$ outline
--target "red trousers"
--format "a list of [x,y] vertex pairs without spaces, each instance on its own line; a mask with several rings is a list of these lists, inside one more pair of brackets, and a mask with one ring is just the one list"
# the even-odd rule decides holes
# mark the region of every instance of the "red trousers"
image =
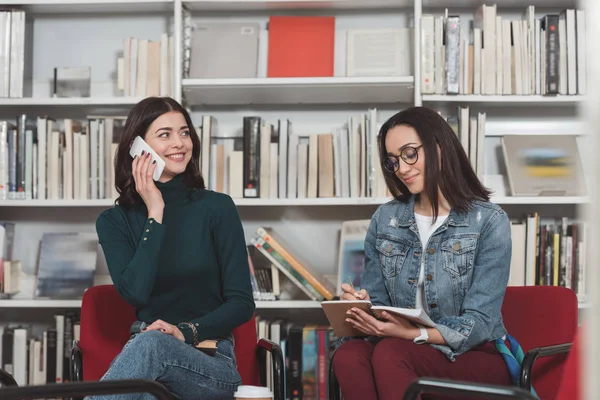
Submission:
[[418,345],[408,340],[393,338],[386,338],[376,343],[355,339],[345,342],[337,349],[333,361],[333,368],[340,385],[344,400],[397,400],[401,399],[409,384],[418,377],[440,378],[503,385],[512,385],[509,373],[505,361],[492,343],[485,343],[457,357],[455,362],[451,362],[439,351],[428,345]]

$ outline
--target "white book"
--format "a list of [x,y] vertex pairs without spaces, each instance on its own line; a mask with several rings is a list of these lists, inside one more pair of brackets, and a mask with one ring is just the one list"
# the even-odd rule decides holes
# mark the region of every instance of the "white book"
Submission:
[[298,147],[299,139],[298,135],[291,133],[288,138],[289,142],[288,146],[287,187],[287,198],[297,198],[298,186],[298,173],[297,169],[298,165]]
[[496,94],[503,94],[503,84],[504,72],[503,70],[504,62],[503,53],[504,55],[503,42],[502,28],[503,26],[502,17],[496,15],[496,58],[495,56],[496,64]]
[[525,286],[526,256],[526,225],[523,223],[511,223],[511,229],[512,251],[510,267],[510,273],[508,282],[508,286]]
[[98,199],[98,164],[99,122],[96,118],[89,121],[89,150],[88,150],[90,158],[90,172],[90,199]]
[[412,74],[413,46],[413,28],[381,28],[379,29],[348,29],[347,34],[347,61],[346,68],[348,76],[406,76]]
[[353,198],[359,197],[360,185],[360,147],[359,120],[355,116],[348,119],[348,151],[349,159],[348,163],[349,181],[349,196]]
[[434,25],[434,71],[435,93],[438,94],[444,94],[444,70],[445,66],[444,64],[445,60],[444,49],[444,17],[440,16],[435,18]]
[[23,97],[24,60],[25,25],[25,14],[23,11],[13,10],[11,12],[11,33],[10,37],[11,41],[10,48],[10,83],[9,87],[10,97],[16,98]]
[[512,21],[513,44],[513,49],[514,63],[513,61],[514,69],[513,75],[514,81],[514,87],[512,93],[516,95],[523,95],[524,93],[523,85],[522,58],[522,44],[521,25],[520,21]]
[[138,53],[137,64],[136,89],[134,93],[138,97],[145,97],[146,93],[148,78],[148,39],[138,39]]
[[25,134],[25,195],[25,199],[29,200],[32,199],[33,194],[33,131],[30,129],[26,129]]
[[319,173],[318,166],[318,135],[316,134],[309,135],[308,160],[308,167],[307,190],[307,198],[317,198],[318,186],[318,177]]
[[566,17],[566,21],[567,67],[568,95],[575,95],[578,93],[577,82],[577,47],[576,24],[575,9],[565,9]]
[[483,94],[481,90],[482,88],[482,64],[483,60],[482,55],[482,34],[481,29],[477,28],[473,28],[473,47],[474,45],[473,54],[473,94],[478,95]]
[[38,175],[37,184],[38,189],[37,194],[37,199],[47,199],[46,189],[47,187],[46,176],[46,170],[47,166],[46,162],[47,152],[47,129],[50,124],[46,118],[38,117],[37,122],[38,155],[38,161],[37,166],[38,168],[37,177]]
[[297,170],[297,186],[298,184],[297,198],[307,198],[307,192],[308,157],[308,151],[309,143],[299,143],[297,149],[298,147]]
[[10,88],[10,65],[11,25],[11,13],[8,11],[0,11],[0,98],[4,98],[9,97],[10,93],[9,86]]
[[8,196],[9,167],[8,162],[8,121],[0,121],[0,200],[6,200]]
[[335,127],[332,131],[333,155],[333,166],[334,188],[334,197],[342,197],[341,178],[342,173],[341,156],[341,136],[340,131]]
[[[106,137],[106,123],[105,119],[99,119],[98,132],[98,199],[104,199],[105,197],[106,177],[105,172],[105,157],[106,149],[105,151]],[[72,159],[70,161],[71,163],[70,165],[72,169]],[[70,178],[72,179],[72,174],[70,174]],[[73,156],[69,155],[71,158]]]
[[229,155],[229,193],[230,197],[235,198],[243,198],[243,151],[232,151]]
[[136,89],[138,69],[138,39],[132,37],[129,41],[129,77],[129,96],[136,96]]
[[434,44],[435,40],[434,31],[434,16],[431,14],[423,14],[421,18],[421,92],[424,94],[431,94],[435,93],[435,55]]
[[279,163],[278,168],[278,198],[286,198],[287,194],[287,173],[288,151],[288,137],[291,131],[291,121],[284,119],[280,120],[279,131],[279,138],[278,159]]
[[535,21],[535,30],[534,35],[535,45],[535,71],[534,75],[535,83],[534,81],[535,90],[535,94],[542,94],[542,66],[546,64],[542,62],[541,39],[542,34],[541,29],[541,22],[538,18]]
[[90,198],[90,184],[89,175],[90,177],[89,162],[90,158],[88,145],[89,139],[89,135],[83,133],[80,137],[80,180],[80,199],[85,200]]
[[80,158],[80,154],[79,150],[81,147],[80,142],[81,134],[77,132],[73,132],[73,147],[74,151],[73,156],[73,198],[77,200],[81,200],[81,188],[80,190],[81,174],[82,172],[80,168],[81,163]]
[[342,197],[346,198],[350,197],[350,174],[349,145],[348,130],[345,128],[341,128],[337,131],[340,137],[340,148],[341,152],[340,156],[341,170],[341,191]]
[[536,286],[536,281],[535,277],[536,273],[535,269],[537,248],[537,234],[538,228],[537,221],[537,217],[533,215],[527,216],[526,225],[527,229],[526,242],[526,267],[525,271],[526,275],[525,280],[525,284],[528,286]]
[[160,97],[168,96],[170,93],[170,78],[171,70],[170,72],[169,53],[169,37],[167,33],[163,33],[161,36],[160,49]]
[[64,315],[55,315],[55,326],[57,335],[56,336],[56,355],[57,353],[56,362],[56,383],[62,383],[63,381],[64,340],[64,319],[65,319]]
[[208,115],[202,116],[201,136],[200,140],[201,144],[201,155],[200,159],[201,163],[201,173],[204,178],[206,182],[207,187],[210,187],[210,157],[211,141],[211,137],[215,135],[213,131],[213,125],[216,124],[216,120],[212,116]]
[[269,158],[269,198],[278,198],[278,143],[269,143],[269,150],[270,153]]
[[486,113],[479,113],[477,121],[477,134],[476,136],[477,140],[476,165],[476,171],[477,175],[482,182],[484,176],[485,146],[485,131],[486,117]]
[[19,386],[26,386],[28,383],[28,370],[27,363],[28,359],[27,342],[27,330],[24,328],[15,328],[13,332],[13,377]]
[[64,194],[63,198],[69,200],[74,198],[73,189],[73,181],[74,167],[73,160],[74,156],[73,145],[74,140],[73,137],[73,121],[70,119],[65,119],[64,134],[65,132],[65,141],[64,156],[63,161],[64,165],[63,169],[64,173]]
[[503,77],[502,82],[502,94],[507,95],[512,95],[512,56],[513,50],[512,43],[511,20],[502,20],[502,36],[502,59],[503,63],[502,68]]
[[270,157],[271,153],[270,148],[271,143],[272,125],[262,121],[260,129],[260,175],[259,179],[260,193],[260,198],[270,198]]
[[112,141],[114,129],[114,118],[104,118],[104,130],[103,134],[104,154],[103,158],[104,168],[104,196],[101,198],[111,198],[112,189],[114,185],[114,168],[112,146]]
[[576,10],[576,25],[577,47],[577,93],[583,96],[586,92],[586,54],[587,50],[586,45],[586,32],[585,11],[581,10]]
[[566,23],[565,19],[561,17],[558,22],[559,44],[559,94],[564,95],[568,95],[568,71],[567,69],[568,65],[567,56],[568,58],[567,47],[567,40]]

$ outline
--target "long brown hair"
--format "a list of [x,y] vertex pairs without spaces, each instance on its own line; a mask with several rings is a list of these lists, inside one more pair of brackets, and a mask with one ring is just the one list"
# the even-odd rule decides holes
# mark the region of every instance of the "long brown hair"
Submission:
[[[430,201],[434,218],[437,219],[439,202],[438,195],[438,188],[452,207],[461,212],[465,212],[470,208],[472,200],[489,201],[490,191],[483,186],[476,174],[461,143],[451,127],[438,113],[425,107],[411,107],[394,115],[383,124],[379,132],[378,141],[380,160],[387,160],[387,151],[385,147],[385,139],[388,131],[396,126],[403,125],[412,127],[417,133],[421,140],[426,161],[424,190]],[[381,163],[384,179],[393,197],[400,201],[406,201],[410,198],[411,194],[407,187],[393,172],[389,172]],[[438,161],[438,145],[441,153],[441,166]]]
[[123,135],[119,143],[115,159],[115,186],[119,196],[116,201],[120,205],[128,208],[144,203],[135,188],[135,184],[132,174],[132,159],[129,153],[131,143],[138,136],[145,138],[147,130],[154,120],[166,113],[174,111],[181,113],[184,117],[188,126],[193,146],[191,159],[183,173],[184,181],[188,188],[205,189],[205,183],[199,168],[200,142],[189,114],[178,102],[169,97],[148,97],[135,105],[130,111],[125,124]]

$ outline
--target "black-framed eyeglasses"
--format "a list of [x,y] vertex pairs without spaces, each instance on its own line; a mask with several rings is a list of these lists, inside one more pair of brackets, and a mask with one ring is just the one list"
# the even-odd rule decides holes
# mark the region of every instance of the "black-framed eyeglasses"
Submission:
[[388,154],[386,159],[383,160],[383,167],[388,171],[394,173],[398,171],[400,166],[400,157],[406,164],[411,165],[415,164],[418,160],[418,150],[424,145],[420,145],[416,147],[410,146],[404,147],[399,155]]

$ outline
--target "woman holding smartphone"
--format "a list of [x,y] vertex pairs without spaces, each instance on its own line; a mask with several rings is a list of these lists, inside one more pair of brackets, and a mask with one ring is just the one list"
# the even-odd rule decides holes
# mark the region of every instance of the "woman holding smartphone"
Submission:
[[[101,380],[134,379],[147,379],[159,381],[180,399],[231,399],[241,379],[236,367],[232,330],[252,318],[255,307],[252,295],[244,234],[236,206],[228,195],[206,190],[199,166],[200,143],[189,115],[184,108],[173,99],[152,97],[143,100],[133,107],[128,116],[115,159],[115,181],[119,196],[114,207],[103,212],[97,219],[96,228],[114,285],[122,297],[135,308],[138,321],[131,328],[132,335]],[[139,136],[166,163],[158,181],[152,179],[157,163],[147,151],[132,159],[129,153],[133,140]],[[198,343],[207,339],[217,340],[217,353],[211,356],[195,348]],[[106,397],[113,400],[150,399],[151,395],[127,394]]]
[[362,276],[362,290],[357,292],[348,284],[343,284],[342,300],[369,299],[375,305],[424,309],[435,323],[433,328],[414,326],[407,319],[383,312],[383,322],[358,309],[350,309],[345,320],[367,335],[366,340],[344,338],[333,359],[333,367],[345,400],[373,399],[388,400],[401,398],[409,384],[419,376],[495,384],[511,385],[509,371],[500,353],[495,348],[494,341],[507,333],[502,321],[501,308],[508,280],[511,255],[510,223],[506,213],[498,206],[489,202],[490,194],[479,181],[457,136],[443,118],[434,111],[423,107],[413,107],[398,113],[382,125],[379,135],[379,152],[385,181],[394,199],[378,208],[372,217],[365,241],[365,270]]

